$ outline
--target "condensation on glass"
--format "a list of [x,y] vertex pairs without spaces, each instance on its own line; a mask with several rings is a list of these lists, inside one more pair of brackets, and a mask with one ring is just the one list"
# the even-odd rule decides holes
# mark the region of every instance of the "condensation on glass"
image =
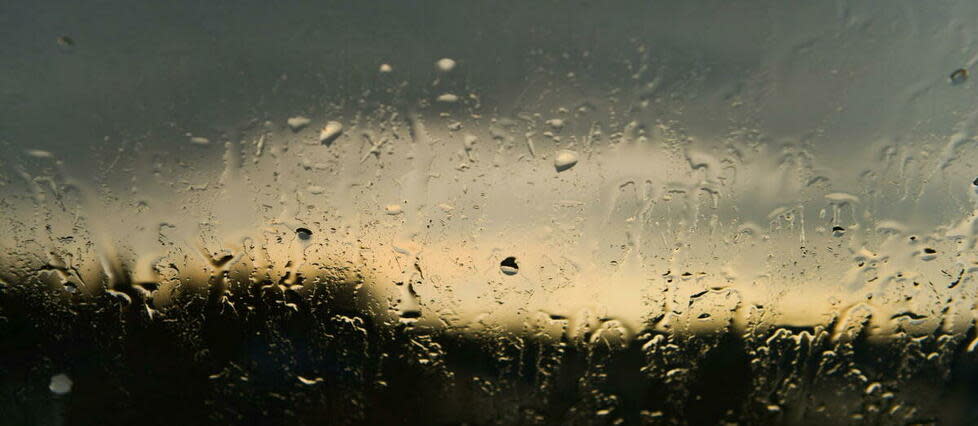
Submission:
[[976,225],[978,196],[977,89],[969,74],[978,59],[978,5],[960,0],[938,7],[917,3],[840,3],[532,2],[358,2],[344,5],[198,4],[13,4],[3,23],[0,66],[0,409],[27,423],[71,424],[84,416],[125,416],[176,404],[183,408],[161,415],[239,423],[262,417],[310,423],[445,422],[560,424],[712,423],[843,424],[967,423],[977,421],[975,378]]

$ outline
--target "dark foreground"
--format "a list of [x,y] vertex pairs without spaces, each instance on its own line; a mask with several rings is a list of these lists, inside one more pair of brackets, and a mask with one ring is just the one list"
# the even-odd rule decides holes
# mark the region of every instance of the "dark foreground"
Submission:
[[[790,424],[975,424],[978,420],[978,365],[976,355],[965,350],[973,336],[929,336],[871,345],[857,329],[849,342],[821,330],[763,329],[741,335],[730,333],[692,337],[646,334],[623,346],[610,342],[589,343],[576,339],[485,332],[469,335],[373,322],[352,290],[322,286],[308,295],[250,290],[237,292],[226,304],[209,302],[206,294],[185,293],[180,303],[160,309],[151,319],[144,306],[106,295],[88,301],[41,285],[3,286],[0,304],[0,423],[9,425],[216,424]],[[71,392],[60,395],[50,389],[52,377],[60,373],[71,378]]]

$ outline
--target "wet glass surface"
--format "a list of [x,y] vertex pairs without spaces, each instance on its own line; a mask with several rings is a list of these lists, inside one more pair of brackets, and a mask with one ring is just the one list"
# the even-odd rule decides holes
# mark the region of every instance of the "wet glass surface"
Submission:
[[773,2],[399,1],[271,3],[111,2],[14,2],[0,6],[0,299],[0,424],[976,424],[976,339],[978,163],[976,87],[970,75],[978,57],[978,3]]

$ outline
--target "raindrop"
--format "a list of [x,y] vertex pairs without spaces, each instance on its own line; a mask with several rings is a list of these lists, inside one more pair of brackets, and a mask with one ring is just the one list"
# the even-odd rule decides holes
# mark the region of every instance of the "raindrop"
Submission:
[[414,309],[410,309],[399,312],[399,315],[401,322],[412,322],[420,318],[421,314],[420,310]]
[[391,65],[385,63],[385,64],[380,65],[379,70],[380,73],[389,73],[393,71],[393,69]]
[[296,376],[299,381],[299,382],[305,385],[310,386],[316,385],[323,382],[325,380],[320,377],[316,377],[311,379],[303,377],[304,376]]
[[58,45],[65,47],[70,47],[74,46],[75,42],[74,41],[71,37],[66,35],[63,35],[59,37],[58,36],[57,41]]
[[553,129],[558,131],[562,129],[565,125],[564,120],[560,119],[550,119],[552,120],[547,120],[546,123],[547,124],[553,128]]
[[950,78],[950,82],[954,85],[960,84],[964,82],[968,79],[968,71],[963,68],[959,68],[951,73],[949,77]]
[[577,164],[578,160],[578,155],[575,151],[565,150],[560,150],[555,158],[554,165],[557,172],[561,172],[569,169],[573,167]]
[[296,233],[299,239],[302,240],[308,240],[310,239],[312,235],[312,231],[306,228],[301,227],[296,229]]
[[937,258],[937,250],[934,249],[929,247],[923,248],[923,252],[921,256],[921,260],[928,261],[929,261],[933,260]]
[[458,101],[459,99],[457,95],[449,93],[448,93],[438,96],[436,100],[439,102],[446,103],[454,103]]
[[455,67],[456,63],[453,59],[447,58],[442,58],[436,62],[436,66],[439,71],[444,72],[448,72],[452,71]]
[[335,121],[329,121],[323,128],[320,133],[319,139],[321,143],[327,144],[331,144],[343,131],[343,126],[341,122]]
[[297,132],[307,126],[311,121],[309,118],[301,116],[298,116],[287,119],[287,123],[293,132]]
[[514,275],[518,273],[519,267],[516,261],[515,257],[510,256],[504,259],[500,264],[500,269],[504,274],[509,275]]
[[67,375],[63,374],[58,374],[52,377],[49,386],[49,390],[53,393],[59,395],[64,395],[70,393],[73,385],[72,381]]
[[26,153],[29,156],[36,158],[53,158],[53,154],[47,151],[41,150],[27,150]]

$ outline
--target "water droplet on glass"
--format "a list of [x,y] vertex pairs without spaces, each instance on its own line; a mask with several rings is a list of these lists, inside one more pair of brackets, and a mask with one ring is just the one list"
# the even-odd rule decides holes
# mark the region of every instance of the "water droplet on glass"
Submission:
[[401,213],[402,213],[403,209],[401,205],[397,204],[386,205],[385,210],[388,215],[397,215]]
[[575,151],[567,150],[560,150],[557,154],[554,161],[554,165],[557,172],[561,172],[569,169],[576,165],[578,161],[578,155]]
[[308,386],[312,386],[323,382],[324,378],[318,377],[311,379],[306,378],[302,376],[296,376],[299,381],[303,384]]
[[458,101],[459,100],[458,96],[450,93],[446,93],[437,97],[436,101],[443,103],[454,103]]
[[928,261],[929,261],[933,260],[937,258],[937,250],[933,249],[934,248],[926,247],[928,248],[924,248],[921,256],[921,260]]
[[414,309],[407,309],[399,312],[399,320],[403,323],[412,323],[418,320],[421,316],[420,310]]
[[309,118],[301,116],[298,116],[287,119],[287,123],[293,132],[297,132],[308,125],[311,121]]
[[455,67],[456,63],[453,59],[447,58],[442,58],[436,62],[436,66],[439,71],[444,72],[448,72],[452,71]]
[[950,81],[953,85],[961,84],[965,82],[968,78],[968,71],[963,68],[959,68],[951,73],[949,77]]
[[325,126],[321,130],[319,138],[320,142],[326,144],[330,144],[341,134],[343,130],[343,124],[337,121],[328,121]]
[[310,239],[312,235],[312,231],[306,228],[301,227],[296,229],[296,233],[298,238],[301,240],[308,240]]
[[551,119],[546,121],[546,125],[547,124],[555,130],[559,131],[563,128],[565,124],[564,120],[560,119]]
[[36,158],[53,158],[53,154],[47,151],[41,150],[27,150],[26,153],[29,156]]
[[380,65],[379,70],[380,73],[389,73],[393,71],[393,69],[391,65],[385,63],[385,64]]
[[510,256],[504,259],[500,264],[500,269],[504,274],[509,275],[514,275],[518,273],[519,266],[518,265],[515,257]]
[[58,374],[52,377],[49,386],[49,390],[53,393],[57,395],[64,395],[70,393],[73,385],[72,381],[67,375],[63,374]]

